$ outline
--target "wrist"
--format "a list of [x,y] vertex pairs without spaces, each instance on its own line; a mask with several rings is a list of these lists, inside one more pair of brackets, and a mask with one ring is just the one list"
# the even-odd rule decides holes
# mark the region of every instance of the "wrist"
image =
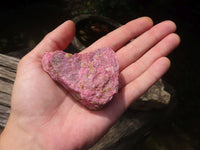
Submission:
[[7,150],[14,150],[12,149],[19,150],[39,150],[41,149],[37,141],[37,136],[35,136],[35,133],[31,133],[27,132],[23,128],[19,127],[17,123],[10,117],[7,124],[0,137],[0,149]]

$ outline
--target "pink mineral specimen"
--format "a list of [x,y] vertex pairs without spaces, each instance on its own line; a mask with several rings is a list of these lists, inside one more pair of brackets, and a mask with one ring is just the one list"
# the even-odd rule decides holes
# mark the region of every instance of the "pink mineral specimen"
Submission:
[[75,54],[73,55],[59,50],[54,52],[46,52],[43,57],[42,62],[43,68],[50,76],[52,78],[64,86],[68,90],[71,95],[89,109],[93,110],[97,110],[101,108],[112,99],[113,95],[118,92],[119,80],[119,64],[115,53],[112,49],[108,48],[102,48],[96,50],[92,52],[81,54]]

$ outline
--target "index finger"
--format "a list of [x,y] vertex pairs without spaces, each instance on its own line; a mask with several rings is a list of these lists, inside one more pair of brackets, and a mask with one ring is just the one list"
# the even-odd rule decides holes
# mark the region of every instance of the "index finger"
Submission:
[[90,46],[83,51],[83,52],[87,52],[104,47],[109,47],[116,51],[132,39],[136,37],[149,29],[153,26],[153,21],[148,17],[142,17],[131,21],[124,25],[111,32],[105,36],[101,38],[95,42]]

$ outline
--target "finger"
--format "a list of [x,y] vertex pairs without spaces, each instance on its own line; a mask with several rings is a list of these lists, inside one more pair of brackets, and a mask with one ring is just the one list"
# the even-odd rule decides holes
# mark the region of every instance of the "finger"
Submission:
[[170,62],[168,58],[164,57],[157,59],[142,75],[141,75],[136,79],[128,84],[123,88],[122,89],[120,93],[118,93],[118,97],[121,102],[121,104],[122,102],[125,110],[134,100],[135,100],[151,87],[156,81],[162,77],[164,73],[168,70],[170,66]]
[[154,62],[161,57],[166,56],[174,49],[179,45],[180,41],[180,39],[178,35],[174,33],[171,33],[171,34],[167,36],[152,48],[138,60],[134,63],[133,63],[120,72],[120,87],[122,87],[129,83],[133,80],[135,79],[143,73],[146,69],[150,67],[153,63]]
[[[117,50],[117,54],[120,66],[120,70],[122,70],[127,66],[134,62],[139,58],[148,50],[152,47],[158,42],[164,38],[164,37],[173,32],[176,30],[176,25],[171,21],[165,21],[156,25],[149,30],[144,33],[140,36],[138,37],[130,43],[118,51]],[[125,58],[127,59],[124,59]]]
[[58,50],[64,50],[69,44],[72,40],[74,36],[75,32],[75,26],[74,24],[70,19],[59,26],[51,32],[45,36],[43,40],[33,49],[32,53],[33,53],[38,57],[42,57],[44,53],[44,52],[48,52]]
[[148,17],[143,17],[139,18],[129,22],[126,24],[111,32],[105,36],[101,38],[94,43],[83,51],[83,52],[87,52],[100,48],[105,47],[109,47],[116,51],[117,50],[132,39],[136,37],[144,32],[153,26],[153,21]]

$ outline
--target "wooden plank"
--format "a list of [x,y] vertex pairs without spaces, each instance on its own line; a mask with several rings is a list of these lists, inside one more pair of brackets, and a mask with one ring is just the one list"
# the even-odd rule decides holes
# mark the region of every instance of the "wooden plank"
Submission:
[[3,78],[3,79],[0,80],[0,89],[1,93],[3,93],[10,94],[12,91],[13,84],[11,83],[7,80]]
[[19,59],[12,57],[1,54],[0,55],[0,126],[3,127],[4,127],[6,123],[10,113],[10,102],[12,89],[16,74],[17,65],[19,61]]
[[10,107],[10,104],[11,94],[2,92],[0,90],[0,105],[1,105],[5,106]]

